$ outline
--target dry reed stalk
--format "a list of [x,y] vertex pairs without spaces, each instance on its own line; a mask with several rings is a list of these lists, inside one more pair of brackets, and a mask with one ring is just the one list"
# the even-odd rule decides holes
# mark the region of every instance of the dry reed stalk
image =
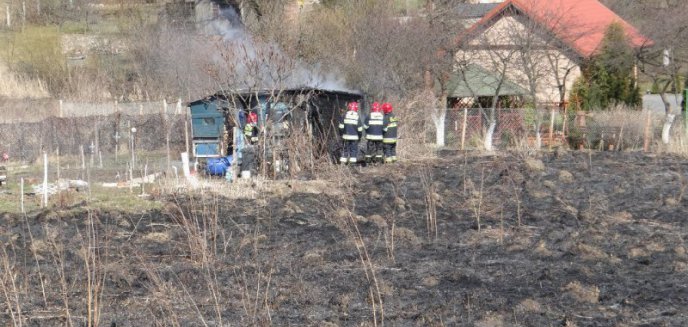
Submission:
[[57,232],[44,226],[45,233],[47,237],[51,250],[50,251],[54,266],[59,267],[57,269],[59,280],[62,299],[68,326],[73,326],[72,317],[69,301],[69,293],[71,289],[67,282],[65,267],[65,261],[64,248],[63,244],[56,243],[57,236]]
[[437,218],[437,201],[435,198],[436,194],[435,190],[435,186],[433,180],[432,173],[427,167],[423,169],[422,168],[420,176],[421,178],[421,183],[425,191],[426,215],[426,225],[427,235],[429,240],[434,233],[434,238],[436,241],[438,237]]
[[485,168],[483,167],[481,171],[481,179],[480,186],[478,194],[478,198],[473,202],[477,202],[478,203],[474,203],[474,215],[476,220],[478,232],[479,231],[481,230],[481,213],[483,197],[484,183],[484,176]]
[[23,318],[21,306],[19,298],[19,291],[16,284],[18,274],[14,271],[14,267],[10,262],[9,255],[3,245],[2,250],[2,258],[1,256],[3,275],[1,276],[0,285],[5,299],[5,303],[10,314],[13,325],[19,327],[23,326]]
[[[30,248],[35,262],[38,269],[38,274],[41,286],[41,289],[44,305],[46,308],[48,306],[44,280],[43,278],[42,271],[40,263],[38,259],[37,249],[33,246]],[[35,240],[29,224],[27,215],[24,213],[24,221],[26,225],[29,236],[30,241],[32,245],[35,244]]]

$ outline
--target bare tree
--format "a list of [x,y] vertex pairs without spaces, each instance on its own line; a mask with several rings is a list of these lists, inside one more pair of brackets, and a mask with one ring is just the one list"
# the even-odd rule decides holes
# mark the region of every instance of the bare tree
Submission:
[[637,54],[640,71],[650,79],[656,92],[661,96],[665,111],[665,122],[662,133],[662,141],[667,145],[670,141],[670,131],[674,121],[676,113],[671,111],[672,106],[666,93],[679,93],[685,85],[681,85],[686,78],[686,70],[688,62],[688,46],[681,42],[676,41],[688,38],[688,24],[685,20],[688,10],[684,2],[667,0],[661,3],[653,3],[615,4],[630,17],[636,19],[643,30],[653,40],[654,44],[651,48],[643,48]]

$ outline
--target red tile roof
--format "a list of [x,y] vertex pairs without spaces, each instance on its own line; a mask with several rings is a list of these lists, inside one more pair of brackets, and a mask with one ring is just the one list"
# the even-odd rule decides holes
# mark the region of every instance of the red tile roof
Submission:
[[602,4],[597,0],[506,0],[488,13],[468,30],[468,34],[495,21],[504,11],[512,6],[539,24],[546,27],[562,41],[583,57],[589,58],[599,49],[601,42],[608,27],[611,23],[618,22],[624,27],[630,43],[635,48],[652,45],[653,41],[642,35],[638,30]]

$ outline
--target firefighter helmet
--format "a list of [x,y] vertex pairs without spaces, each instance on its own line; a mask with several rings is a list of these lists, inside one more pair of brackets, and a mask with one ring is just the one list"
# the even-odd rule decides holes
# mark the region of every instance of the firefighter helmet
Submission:
[[381,106],[379,102],[373,102],[371,112],[381,112],[382,110]]
[[255,112],[251,112],[248,114],[247,121],[249,123],[257,123],[258,119],[257,114]]
[[392,112],[393,110],[393,108],[391,104],[389,103],[386,103],[382,104],[382,111],[386,114],[388,114]]
[[349,102],[348,105],[348,110],[357,112],[359,108],[359,106],[357,102]]

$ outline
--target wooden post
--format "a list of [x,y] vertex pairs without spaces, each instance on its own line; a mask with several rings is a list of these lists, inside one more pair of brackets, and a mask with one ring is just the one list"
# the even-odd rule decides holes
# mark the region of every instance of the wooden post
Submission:
[[170,132],[171,127],[170,126],[166,126],[166,149],[167,161],[166,172],[170,172],[169,171],[171,164],[170,136]]
[[99,158],[99,168],[103,169],[101,168],[103,168],[102,156],[102,152],[100,151],[98,152]]
[[21,212],[24,213],[25,213],[24,202],[24,180],[23,176],[20,180],[20,204]]
[[145,193],[145,186],[147,178],[147,168],[148,164],[147,163],[144,165],[144,169],[141,184],[141,195],[144,195]]
[[461,140],[461,150],[464,150],[465,148],[465,143],[467,124],[467,108],[464,108],[463,119],[462,127]]
[[551,150],[553,145],[554,139],[554,128],[555,114],[555,110],[553,107],[550,111],[550,117],[549,136],[549,149]]
[[185,152],[181,154],[182,164],[182,168],[184,176],[187,180],[191,177],[189,153]]
[[43,206],[44,208],[48,206],[48,159],[47,152],[43,152],[44,162],[44,169],[43,190]]
[[143,115],[143,104],[139,104],[139,115]]
[[130,193],[133,193],[133,167],[131,163],[128,165],[129,171],[129,185]]
[[90,147],[89,145],[90,159],[90,167],[92,167],[94,166],[95,146],[93,141],[92,140]]
[[186,116],[186,118],[184,120],[184,124],[185,142],[185,149],[187,153],[190,153],[189,135],[188,120],[188,116]]
[[100,152],[99,145],[99,124],[98,119],[100,118],[96,118],[95,129],[95,134],[94,136],[95,140],[94,149],[95,153],[99,153]]
[[564,114],[563,121],[562,132],[565,137],[568,135],[567,130],[568,112],[568,106],[564,106]]
[[85,162],[85,157],[83,145],[80,145],[80,152],[82,165],[81,166],[82,170],[85,170],[86,167]]
[[10,7],[7,3],[6,8],[6,24],[9,29],[11,26],[11,20]]
[[58,101],[59,105],[59,116],[60,118],[64,118],[63,104],[63,100],[61,99]]
[[56,171],[57,175],[57,179],[59,182],[60,178],[60,152],[59,147],[56,149],[57,165]]
[[131,149],[131,158],[132,166],[136,166],[135,144],[135,137],[136,129],[137,128],[133,127],[130,129]]
[[650,148],[650,134],[651,118],[651,114],[648,110],[645,123],[644,136],[644,146],[643,148],[644,152],[649,152]]

